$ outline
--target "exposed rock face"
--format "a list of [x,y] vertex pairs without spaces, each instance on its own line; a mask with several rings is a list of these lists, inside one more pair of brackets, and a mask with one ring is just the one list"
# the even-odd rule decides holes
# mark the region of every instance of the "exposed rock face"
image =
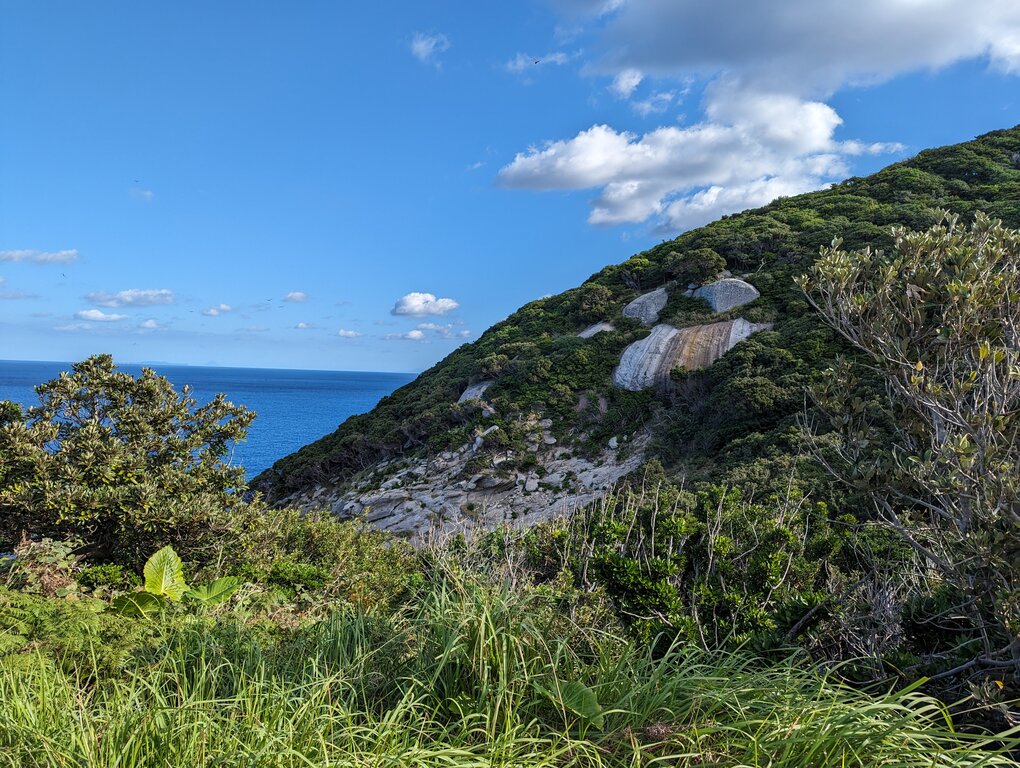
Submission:
[[611,323],[603,321],[592,325],[578,333],[579,337],[587,339],[601,332],[615,330],[615,327]]
[[613,381],[615,385],[630,391],[637,391],[668,382],[671,370],[679,366],[692,370],[705,368],[721,357],[734,346],[754,333],[771,328],[771,324],[753,324],[741,318],[735,320],[680,329],[664,324],[655,326],[648,337],[633,343],[624,350],[619,366],[614,370]]
[[703,298],[708,301],[714,312],[723,312],[748,303],[758,298],[760,294],[752,285],[738,278],[725,278],[696,289],[692,295],[696,298]]
[[557,447],[545,424],[535,423],[531,450],[546,473],[540,478],[535,471],[501,471],[512,454],[498,453],[488,457],[489,469],[468,471],[468,462],[478,456],[473,440],[458,449],[433,456],[390,461],[377,464],[372,476],[348,486],[322,485],[284,499],[284,503],[309,510],[327,508],[341,518],[362,516],[371,526],[421,542],[433,534],[461,531],[474,526],[487,531],[505,522],[522,527],[561,516],[604,495],[624,475],[637,469],[643,460],[649,435],[642,433],[629,444],[633,450],[621,460],[614,449],[590,459],[572,457],[568,449]]
[[458,400],[458,403],[464,403],[471,400],[480,400],[486,391],[494,382],[493,380],[485,380],[472,385],[466,388]]
[[664,287],[638,297],[625,306],[622,312],[624,316],[636,318],[646,326],[651,326],[658,321],[659,314],[666,305],[668,298],[666,288]]

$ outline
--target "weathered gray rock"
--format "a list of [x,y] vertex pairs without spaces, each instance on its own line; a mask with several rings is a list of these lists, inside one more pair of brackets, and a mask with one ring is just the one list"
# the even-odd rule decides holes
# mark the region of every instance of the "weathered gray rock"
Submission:
[[636,391],[668,382],[671,369],[678,367],[695,370],[709,366],[737,344],[758,331],[770,329],[772,324],[753,324],[742,318],[736,320],[685,328],[680,330],[665,324],[655,326],[649,336],[631,344],[623,352],[620,363],[613,375],[613,384],[630,391]]
[[693,296],[707,300],[714,312],[722,312],[752,302],[761,295],[752,285],[738,278],[725,278],[699,288],[695,290]]
[[612,450],[616,450],[619,445],[619,441],[617,436],[614,436],[609,439],[608,443],[608,447]]
[[485,380],[472,385],[466,388],[458,400],[458,403],[464,403],[473,400],[480,400],[486,391],[494,382],[493,380]]
[[668,298],[667,290],[663,287],[638,297],[625,306],[623,310],[623,315],[637,319],[645,325],[650,326],[658,321],[659,314],[666,305]]
[[611,323],[603,321],[594,324],[586,328],[577,334],[579,337],[587,339],[601,332],[612,331],[616,329]]

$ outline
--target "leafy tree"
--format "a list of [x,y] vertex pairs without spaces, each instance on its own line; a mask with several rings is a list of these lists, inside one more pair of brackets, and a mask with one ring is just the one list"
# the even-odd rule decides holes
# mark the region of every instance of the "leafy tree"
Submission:
[[709,281],[726,268],[726,262],[724,258],[711,248],[698,248],[682,254],[672,250],[667,256],[664,265],[668,274],[685,287],[689,284],[701,284]]
[[199,407],[187,386],[179,395],[168,380],[145,368],[138,378],[116,370],[110,355],[98,355],[73,365],[72,370],[36,388],[40,402],[25,413],[14,402],[0,402],[0,547],[9,548],[24,534],[57,538],[80,538],[90,559],[138,563],[150,552],[170,542],[186,551],[195,547],[245,487],[244,470],[225,461],[231,442],[243,439],[256,414],[219,396]]
[[[1020,360],[1020,233],[979,214],[971,227],[963,226],[955,215],[944,213],[939,224],[919,234],[896,229],[893,251],[868,250],[846,252],[837,240],[800,281],[800,286],[822,317],[864,355],[864,362],[841,361],[815,395],[840,441],[828,465],[838,477],[868,492],[880,520],[897,531],[961,597],[962,608],[981,637],[984,660],[991,660],[1006,644],[1013,658],[1020,658]],[[878,374],[882,395],[872,406],[864,394],[868,378]]]

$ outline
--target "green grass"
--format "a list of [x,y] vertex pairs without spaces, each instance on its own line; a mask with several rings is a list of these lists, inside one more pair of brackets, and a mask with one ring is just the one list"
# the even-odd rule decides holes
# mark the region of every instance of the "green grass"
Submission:
[[266,631],[236,612],[185,618],[162,628],[158,644],[141,648],[119,675],[97,675],[86,653],[73,664],[58,664],[39,651],[7,656],[0,663],[0,765],[123,768],[165,766],[629,766],[658,765],[793,766],[951,766],[1012,765],[1001,750],[1020,746],[1014,738],[960,734],[944,706],[912,689],[878,696],[849,688],[796,655],[771,665],[739,652],[708,652],[678,646],[657,659],[619,636],[566,622],[539,593],[449,573],[424,589],[417,601],[393,616],[375,616],[349,609],[333,613],[328,619],[288,632]]

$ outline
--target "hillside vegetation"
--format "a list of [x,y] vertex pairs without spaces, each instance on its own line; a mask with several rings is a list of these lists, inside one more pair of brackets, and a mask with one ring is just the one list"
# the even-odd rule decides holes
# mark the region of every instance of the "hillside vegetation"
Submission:
[[[804,388],[814,383],[847,346],[813,313],[794,281],[836,237],[846,249],[891,247],[893,226],[922,231],[939,221],[943,208],[969,218],[980,210],[1012,227],[1020,223],[1020,128],[990,133],[968,143],[926,151],[865,178],[851,178],[826,190],[778,200],[765,207],[726,217],[599,271],[576,289],[526,305],[382,401],[368,414],[352,417],[331,434],[278,461],[252,483],[272,500],[322,484],[342,484],[382,460],[455,448],[492,424],[500,427],[501,440],[489,442],[492,450],[517,449],[518,464],[528,463],[524,433],[529,415],[553,419],[552,433],[575,452],[592,454],[615,435],[625,437],[646,426],[656,435],[652,454],[663,462],[670,475],[732,484],[755,496],[785,488],[792,466],[799,463],[801,480],[812,487],[818,478],[799,461],[805,450],[795,424],[804,407]],[[620,312],[631,299],[664,284],[670,289],[669,301],[659,318],[680,328],[739,315],[752,322],[774,322],[773,331],[757,334],[703,372],[676,371],[672,387],[628,393],[611,385],[612,372],[626,347],[649,330]],[[721,265],[753,284],[762,294],[759,300],[730,314],[714,315],[705,302],[681,295],[689,280],[695,283]],[[485,394],[496,415],[487,415],[476,401],[458,405],[457,400],[468,385],[485,380],[495,380]],[[609,320],[616,329],[583,340],[576,334],[591,323]],[[506,473],[518,466],[511,462],[500,467]]]

